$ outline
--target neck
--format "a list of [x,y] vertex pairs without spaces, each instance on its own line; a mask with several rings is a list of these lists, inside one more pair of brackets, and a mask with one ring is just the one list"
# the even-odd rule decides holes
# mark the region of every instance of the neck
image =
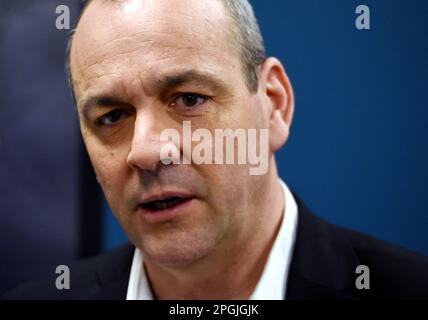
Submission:
[[266,189],[263,190],[263,201],[260,201],[255,209],[248,213],[256,217],[251,228],[251,232],[247,232],[248,236],[238,239],[232,235],[230,241],[224,241],[222,245],[215,249],[213,253],[189,266],[177,268],[163,267],[146,260],[145,265],[154,295],[158,299],[248,299],[254,290],[260,278],[281,224],[285,205],[285,201],[282,190],[275,171]]

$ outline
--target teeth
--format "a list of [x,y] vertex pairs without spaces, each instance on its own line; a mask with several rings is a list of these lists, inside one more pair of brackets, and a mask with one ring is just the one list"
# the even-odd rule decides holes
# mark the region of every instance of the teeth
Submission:
[[156,210],[162,210],[168,208],[168,203],[164,202],[156,202],[158,203],[154,203],[153,205]]
[[155,211],[159,210],[163,210],[169,208],[170,208],[176,205],[184,200],[183,198],[175,197],[176,198],[172,198],[160,201],[154,201],[145,205],[145,207]]

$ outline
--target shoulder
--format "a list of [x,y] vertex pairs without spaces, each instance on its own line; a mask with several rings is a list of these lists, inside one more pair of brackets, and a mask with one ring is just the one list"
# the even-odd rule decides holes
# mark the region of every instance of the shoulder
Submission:
[[70,285],[70,289],[57,289],[56,285],[56,281],[59,274],[55,274],[54,269],[50,275],[40,280],[21,285],[3,295],[2,299],[10,300],[19,299],[91,299],[97,296],[101,296],[106,293],[103,290],[103,282],[117,283],[122,288],[121,293],[125,299],[125,294],[122,287],[126,287],[129,276],[134,248],[132,245],[128,244],[97,256],[74,263],[69,266]]
[[342,234],[350,243],[361,264],[368,267],[371,283],[371,287],[376,290],[376,295],[380,297],[395,297],[410,298],[421,297],[428,298],[428,257],[419,254],[411,251],[383,241],[371,236],[345,228],[335,227],[336,232]]
[[[296,239],[293,254],[293,258],[290,270],[292,277],[293,296],[302,297],[307,296],[307,290],[302,293],[303,288],[312,288],[310,293],[314,292],[313,287],[320,293],[322,288],[330,288],[330,292],[334,292],[336,297],[371,299],[398,298],[428,298],[428,258],[424,256],[385,242],[374,237],[329,223],[313,214],[296,195],[299,211]],[[369,281],[369,289],[358,290],[356,283],[357,278],[364,273]]]

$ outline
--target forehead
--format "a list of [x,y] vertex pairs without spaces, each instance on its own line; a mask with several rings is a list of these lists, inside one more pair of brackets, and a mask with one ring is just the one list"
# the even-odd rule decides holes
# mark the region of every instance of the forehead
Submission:
[[171,72],[190,67],[211,73],[223,73],[222,77],[230,76],[230,70],[239,68],[239,58],[231,39],[230,31],[234,24],[226,12],[220,0],[120,0],[116,1],[94,0],[89,6],[82,17],[74,37],[70,59],[77,95],[98,83],[115,81],[121,79],[138,79],[149,83]]

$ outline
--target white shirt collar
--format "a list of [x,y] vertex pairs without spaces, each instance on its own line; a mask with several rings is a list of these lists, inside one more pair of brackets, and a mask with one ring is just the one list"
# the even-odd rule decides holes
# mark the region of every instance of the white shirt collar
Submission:
[[[284,193],[285,203],[285,210],[279,231],[272,248],[260,279],[255,289],[250,297],[250,300],[280,300],[284,299],[287,286],[287,281],[294,245],[296,235],[298,216],[298,210],[296,202],[292,194],[284,182],[280,179],[280,183]],[[128,286],[127,295],[126,300],[153,300],[153,296],[148,281],[143,262],[143,253],[136,247],[133,259]]]

